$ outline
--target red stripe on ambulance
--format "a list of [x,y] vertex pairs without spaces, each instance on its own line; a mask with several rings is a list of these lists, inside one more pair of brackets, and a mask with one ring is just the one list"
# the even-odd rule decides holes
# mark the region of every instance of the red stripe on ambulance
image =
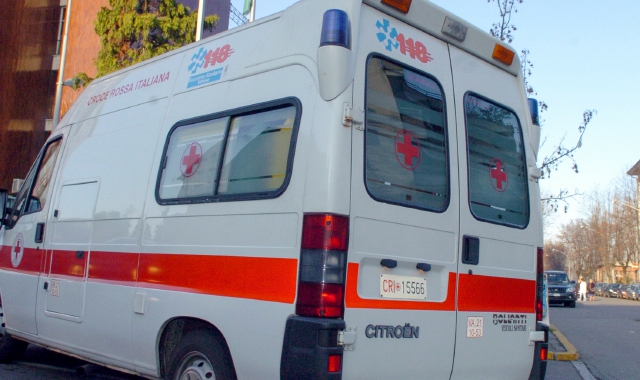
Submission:
[[197,293],[287,303],[293,303],[295,299],[297,283],[298,260],[294,259],[223,256],[159,254],[141,254],[139,268],[139,286],[161,289],[183,290]]
[[459,274],[459,281],[458,304],[458,311],[492,312],[535,313],[536,281],[477,275]]

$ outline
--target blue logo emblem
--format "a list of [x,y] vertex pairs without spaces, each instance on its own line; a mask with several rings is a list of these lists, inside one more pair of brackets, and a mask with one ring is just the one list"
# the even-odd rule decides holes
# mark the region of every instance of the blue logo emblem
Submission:
[[[187,86],[189,88],[209,83],[220,80],[224,71],[226,70],[226,66],[224,67],[213,68],[213,67],[226,61],[233,52],[229,44],[227,44],[214,50],[209,50],[202,47],[192,56],[190,65],[188,66],[188,70],[192,75],[189,79]],[[206,69],[210,67],[214,69],[198,74],[197,72],[202,69]]]
[[383,19],[381,23],[380,19],[376,22],[376,26],[379,31],[377,35],[379,42],[383,43],[388,51],[393,51],[393,49],[398,49],[399,43],[396,39],[398,34],[395,27],[390,27],[390,23],[387,19]]

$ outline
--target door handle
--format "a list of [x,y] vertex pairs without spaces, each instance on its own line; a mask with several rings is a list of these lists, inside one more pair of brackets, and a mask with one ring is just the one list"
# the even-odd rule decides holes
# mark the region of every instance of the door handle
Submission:
[[85,256],[84,255],[85,251],[79,250],[80,251],[76,251],[76,258],[81,259]]
[[46,223],[37,223],[36,227],[35,236],[35,243],[39,244],[43,243],[44,238],[45,224]]
[[479,261],[479,249],[480,243],[479,238],[475,237],[467,236],[463,236],[462,263],[467,264],[474,265],[478,265]]

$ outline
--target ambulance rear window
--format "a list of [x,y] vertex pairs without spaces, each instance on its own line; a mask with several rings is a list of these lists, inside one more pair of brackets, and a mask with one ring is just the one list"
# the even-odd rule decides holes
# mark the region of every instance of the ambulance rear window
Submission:
[[450,197],[447,152],[447,144],[443,94],[439,85],[432,77],[379,57],[374,56],[369,59],[367,67],[365,155],[365,182],[369,194],[378,201],[439,212],[444,211],[448,206]]
[[159,203],[186,203],[268,198],[277,196],[283,192],[290,175],[300,106],[296,98],[269,104],[265,107],[251,107],[232,112],[227,112],[178,123],[172,130],[166,145],[164,159],[160,172],[156,195]]
[[527,227],[529,219],[529,209],[528,186],[524,146],[521,126],[515,113],[504,107],[474,94],[469,93],[465,97],[465,111],[467,135],[469,190],[469,200],[471,212],[477,219],[519,228]]

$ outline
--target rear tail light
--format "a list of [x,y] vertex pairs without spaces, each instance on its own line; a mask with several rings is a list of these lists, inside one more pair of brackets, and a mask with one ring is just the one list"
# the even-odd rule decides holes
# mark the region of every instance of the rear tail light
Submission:
[[296,307],[296,314],[300,316],[330,318],[342,318],[344,311],[344,299],[348,237],[349,218],[344,216],[326,215],[305,215],[303,225],[298,292]]
[[544,286],[543,282],[544,264],[543,266],[544,253],[543,248],[538,247],[537,251],[536,270],[536,300],[535,307],[536,317],[536,321],[542,321],[543,317],[543,302]]
[[331,373],[341,372],[342,360],[342,355],[334,354],[329,356],[328,365],[328,372]]
[[542,361],[546,361],[548,358],[548,347],[541,347],[540,354],[540,360]]

